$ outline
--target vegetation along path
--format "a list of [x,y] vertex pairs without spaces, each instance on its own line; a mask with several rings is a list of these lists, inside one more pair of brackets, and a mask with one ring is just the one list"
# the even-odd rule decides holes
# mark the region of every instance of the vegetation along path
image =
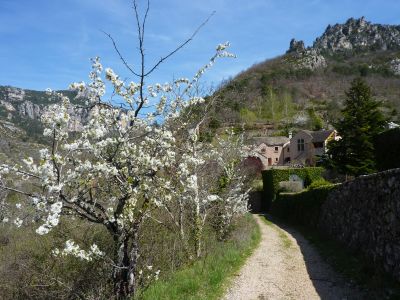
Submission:
[[260,244],[234,279],[224,298],[225,300],[244,299],[324,299],[363,299],[362,293],[357,288],[345,281],[343,277],[333,271],[330,266],[325,263],[316,251],[303,236],[291,229],[281,227],[258,215],[257,220],[261,230],[262,239]]

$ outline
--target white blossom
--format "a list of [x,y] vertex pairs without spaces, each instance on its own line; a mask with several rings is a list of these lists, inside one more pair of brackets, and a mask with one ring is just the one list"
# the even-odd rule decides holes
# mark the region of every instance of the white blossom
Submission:
[[23,224],[23,220],[19,219],[21,218],[17,218],[14,220],[14,224],[17,225],[15,226],[19,228]]

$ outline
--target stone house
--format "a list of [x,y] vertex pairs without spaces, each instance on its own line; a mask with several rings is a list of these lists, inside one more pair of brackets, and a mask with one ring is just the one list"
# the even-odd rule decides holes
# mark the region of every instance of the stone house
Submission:
[[322,130],[318,131],[300,130],[290,140],[290,144],[285,147],[284,151],[286,159],[283,164],[290,164],[315,165],[318,156],[321,156],[327,152],[327,144],[330,140],[338,138],[337,134],[335,130]]
[[263,171],[269,167],[276,166],[280,166],[284,164],[285,158],[284,154],[285,154],[283,150],[285,146],[289,144],[290,139],[288,137],[280,136],[270,137],[254,137],[250,140],[253,146],[252,152],[253,151],[255,157],[260,160]]

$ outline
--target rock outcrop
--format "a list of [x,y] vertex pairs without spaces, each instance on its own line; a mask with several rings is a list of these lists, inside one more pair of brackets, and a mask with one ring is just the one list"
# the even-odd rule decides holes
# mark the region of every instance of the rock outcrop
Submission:
[[318,69],[325,68],[327,65],[325,58],[314,49],[308,49],[301,54],[297,62],[296,68],[301,69],[306,69],[313,70],[313,71]]
[[313,48],[319,50],[326,50],[334,52],[340,52],[348,50],[400,50],[400,26],[373,24],[367,21],[363,17],[359,19],[350,18],[345,24],[341,24],[329,25],[321,37],[317,38],[313,45]]
[[290,42],[290,46],[288,51],[285,53],[301,53],[305,51],[306,50],[304,45],[304,41],[300,40],[298,41],[294,39],[293,38]]
[[[341,53],[351,51],[371,51],[400,50],[400,26],[394,25],[386,25],[376,24],[366,21],[364,17],[357,19],[351,18],[343,24],[328,25],[324,33],[319,37],[315,41],[311,47],[305,47],[303,40],[292,39],[286,54],[294,58],[292,65],[295,69],[305,69],[314,70],[327,67],[327,64],[324,56],[327,52],[334,53]],[[386,66],[389,63],[391,71],[396,75],[400,75],[400,59],[395,59],[390,62],[385,62]]]
[[294,60],[292,66],[296,69],[308,69],[313,71],[319,69],[324,68],[327,66],[325,58],[317,51],[310,47],[306,49],[302,40],[298,41],[292,38],[289,49],[286,53],[290,55]]
[[20,104],[17,105],[19,115],[23,117],[27,117],[31,119],[35,119],[40,120],[41,115],[44,108],[39,106],[38,104],[35,104],[28,100],[24,101],[22,100]]

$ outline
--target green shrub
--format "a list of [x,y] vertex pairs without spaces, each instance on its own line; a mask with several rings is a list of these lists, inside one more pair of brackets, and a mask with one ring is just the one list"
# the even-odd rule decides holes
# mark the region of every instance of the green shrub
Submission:
[[330,193],[335,187],[335,185],[330,184],[318,187],[317,187],[298,193],[280,193],[272,204],[271,212],[275,215],[286,221],[297,224],[309,226],[315,228],[318,223],[322,204],[324,203]]
[[318,179],[311,183],[308,187],[309,191],[310,190],[322,187],[329,185],[331,185],[331,183],[323,178],[319,179]]

